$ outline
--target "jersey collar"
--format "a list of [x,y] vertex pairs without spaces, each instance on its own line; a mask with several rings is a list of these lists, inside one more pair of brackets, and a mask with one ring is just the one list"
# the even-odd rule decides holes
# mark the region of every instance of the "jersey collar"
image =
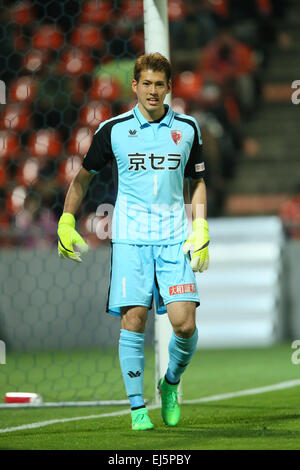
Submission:
[[[164,107],[168,110],[166,114],[162,120],[160,121],[159,126],[166,125],[167,127],[171,127],[174,117],[174,112],[171,106],[165,104]],[[149,126],[150,124],[140,111],[138,105],[138,104],[134,107],[133,112],[141,128],[144,127]]]

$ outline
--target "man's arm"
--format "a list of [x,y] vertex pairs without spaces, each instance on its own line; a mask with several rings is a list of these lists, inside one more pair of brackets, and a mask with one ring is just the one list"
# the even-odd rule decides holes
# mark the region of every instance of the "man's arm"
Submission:
[[205,182],[203,178],[199,180],[192,180],[191,184],[192,186],[192,201],[191,199],[192,207],[192,214],[193,220],[200,218],[207,219],[207,203],[206,190],[206,186]]
[[94,175],[82,167],[81,167],[77,174],[72,181],[70,185],[65,199],[64,208],[63,212],[69,213],[75,215],[77,211],[87,192],[89,186],[94,176]]
[[191,261],[191,266],[194,271],[204,272],[209,267],[209,253],[208,249],[209,241],[208,226],[206,218],[207,216],[207,208],[206,187],[204,179],[202,178],[198,180],[192,180],[192,201],[191,199],[192,207],[193,231],[184,244],[183,247],[184,254],[191,250],[193,251]]
[[65,200],[64,209],[58,225],[58,253],[60,257],[75,260],[73,261],[82,262],[80,254],[88,252],[88,246],[86,243],[75,229],[75,215],[81,203],[87,192],[90,183],[94,175],[82,167],[72,181],[69,187]]

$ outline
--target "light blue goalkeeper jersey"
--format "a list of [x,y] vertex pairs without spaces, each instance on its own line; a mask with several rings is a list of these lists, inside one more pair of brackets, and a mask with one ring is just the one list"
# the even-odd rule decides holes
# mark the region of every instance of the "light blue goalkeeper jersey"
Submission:
[[83,161],[82,167],[93,173],[98,173],[111,159],[117,170],[117,197],[114,210],[112,226],[112,242],[148,245],[176,244],[186,240],[188,234],[188,226],[183,195],[184,177],[198,179],[203,177],[205,168],[202,156],[202,143],[200,131],[196,120],[192,117],[174,112],[171,107],[165,106],[165,116],[157,122],[148,122],[142,114],[137,104],[134,109],[104,122],[99,127],[95,133],[90,148]]

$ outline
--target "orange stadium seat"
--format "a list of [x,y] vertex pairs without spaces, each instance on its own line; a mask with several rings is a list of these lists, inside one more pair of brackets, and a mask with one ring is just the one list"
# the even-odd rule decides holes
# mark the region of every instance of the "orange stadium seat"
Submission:
[[130,101],[123,104],[121,108],[121,113],[123,113],[127,112],[131,110],[135,107],[137,103],[137,99],[133,97]]
[[94,132],[90,127],[84,126],[79,128],[72,132],[69,143],[68,148],[68,153],[71,155],[77,155],[84,156],[87,152],[91,144]]
[[145,44],[144,31],[136,31],[134,35],[131,36],[129,40],[130,44],[138,56],[144,53],[145,49]]
[[111,23],[112,21],[112,6],[110,1],[89,0],[84,2],[81,9],[80,22],[83,23],[98,24],[96,25]]
[[68,187],[71,182],[73,178],[77,173],[79,169],[81,166],[82,161],[82,157],[78,155],[71,155],[62,162],[59,167],[58,174],[58,180],[61,185],[64,186]]
[[133,2],[132,0],[127,0],[123,2],[122,9],[122,15],[128,19],[131,20],[138,20],[142,18],[143,18],[143,0],[137,0]]
[[5,188],[6,184],[7,186],[8,180],[7,169],[5,165],[0,163],[0,188]]
[[60,49],[64,44],[64,34],[58,26],[49,24],[50,25],[41,25],[38,30],[33,33],[32,42],[33,48],[37,50]]
[[111,107],[109,103],[100,102],[96,101],[92,101],[86,105],[81,108],[80,113],[79,120],[80,118],[80,123],[84,126],[88,126],[95,130],[99,127],[100,123],[106,120],[111,118]]
[[23,101],[24,102],[31,103],[35,99],[37,90],[37,82],[32,77],[28,76],[22,76],[12,82],[9,88],[9,92],[10,100],[19,102]]
[[32,3],[28,1],[23,1],[16,3],[12,8],[11,13],[12,21],[16,24],[22,26],[27,26],[32,24],[35,18],[34,11],[34,9]]
[[27,52],[24,56],[24,60],[23,64],[25,71],[31,73],[35,72],[39,72],[44,64],[47,63],[48,59],[48,51],[44,50],[36,50],[32,49]]
[[76,27],[73,32],[70,39],[70,44],[75,47],[86,48],[93,48],[100,49],[105,46],[105,40],[102,32],[97,26],[88,24],[83,24]]
[[185,18],[187,13],[187,11],[185,3],[183,0],[169,0],[168,3],[168,15],[169,21],[177,21]]
[[21,154],[21,149],[19,141],[19,137],[17,134],[10,130],[0,130],[0,161],[12,159],[19,157]]
[[188,110],[188,107],[186,101],[181,98],[173,98],[172,103],[172,107],[174,111],[183,114],[187,114]]
[[175,97],[179,97],[183,99],[187,99],[194,100],[199,94],[201,90],[203,85],[203,81],[201,76],[199,73],[191,71],[184,71],[174,76],[173,90],[173,94]]
[[60,67],[61,73],[64,73],[75,76],[80,76],[84,74],[88,75],[92,73],[94,67],[94,63],[90,55],[82,50],[77,48],[73,48],[66,51],[63,55],[60,63]]
[[72,103],[79,107],[83,105],[83,103],[86,103],[87,99],[87,88],[86,84],[84,80],[84,75],[79,76],[70,74],[68,78],[69,78],[70,96]]
[[38,158],[35,158],[29,157],[20,165],[18,167],[16,175],[16,181],[18,185],[23,186],[29,186],[35,183],[38,179],[40,166],[40,162]]
[[0,128],[5,129],[11,129],[17,131],[25,131],[31,127],[31,116],[29,107],[25,104],[21,103],[8,103],[4,108],[0,118]]
[[117,100],[120,96],[121,92],[121,87],[119,83],[114,78],[108,77],[99,77],[95,78],[89,92],[89,98],[92,100],[102,100],[113,101]]
[[24,207],[25,200],[27,196],[28,192],[28,190],[23,186],[16,186],[10,191],[9,191],[6,197],[6,207],[8,212],[12,214],[15,214],[22,210]]
[[13,42],[13,46],[16,51],[21,51],[24,53],[25,50],[28,49],[28,39],[22,32],[21,27],[15,26],[14,30],[11,37]]
[[41,129],[32,133],[29,137],[28,143],[28,147],[30,152],[30,156],[34,157],[45,158],[49,157],[51,158],[55,158],[59,157],[62,151],[63,147],[60,134],[54,129]]

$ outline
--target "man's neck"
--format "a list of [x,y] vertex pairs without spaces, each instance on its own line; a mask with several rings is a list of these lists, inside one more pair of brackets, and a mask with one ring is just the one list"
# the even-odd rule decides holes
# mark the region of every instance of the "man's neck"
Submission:
[[162,121],[167,113],[168,109],[166,108],[165,107],[164,112],[161,116],[160,118],[154,120],[150,120],[147,122],[152,123],[158,123]]
[[138,107],[141,113],[145,118],[148,122],[156,122],[162,119],[165,115],[167,111],[163,105],[162,109],[157,110],[152,113],[150,113],[142,106],[141,106],[139,102]]

